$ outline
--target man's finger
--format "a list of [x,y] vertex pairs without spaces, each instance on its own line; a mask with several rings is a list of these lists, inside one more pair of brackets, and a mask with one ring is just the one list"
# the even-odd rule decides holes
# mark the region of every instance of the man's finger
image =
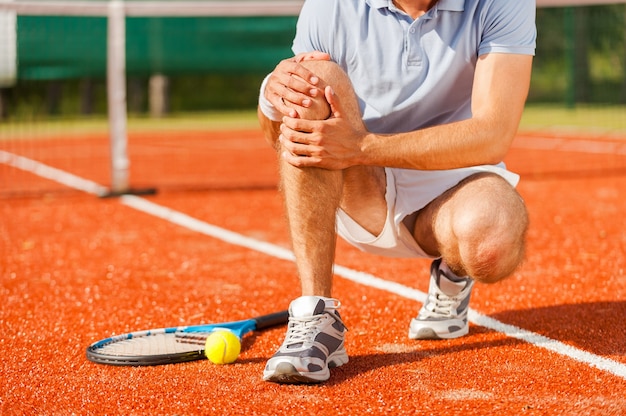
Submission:
[[331,86],[327,86],[324,91],[325,97],[330,106],[331,112],[330,117],[339,118],[341,115],[341,109],[340,102],[338,98],[334,93],[334,91]]

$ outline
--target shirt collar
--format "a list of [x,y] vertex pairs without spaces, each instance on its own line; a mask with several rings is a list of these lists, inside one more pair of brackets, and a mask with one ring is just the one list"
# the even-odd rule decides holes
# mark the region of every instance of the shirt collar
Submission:
[[[464,9],[465,0],[439,0],[434,9],[440,10],[451,11],[463,11]],[[364,0],[373,8],[379,9],[384,8],[389,8],[393,6],[393,0]]]

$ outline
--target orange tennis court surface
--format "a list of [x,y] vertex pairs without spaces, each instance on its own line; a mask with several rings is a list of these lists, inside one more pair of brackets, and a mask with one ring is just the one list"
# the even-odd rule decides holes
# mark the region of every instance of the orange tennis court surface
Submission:
[[[102,199],[72,187],[82,179],[107,184],[106,136],[79,140],[39,139],[34,146],[0,141],[3,160],[0,183],[0,216],[0,351],[2,355],[0,386],[0,413],[4,415],[54,414],[299,415],[421,414],[426,415],[626,415],[626,147],[626,140],[546,137],[539,133],[520,134],[505,162],[523,176],[519,189],[528,204],[531,220],[526,263],[509,279],[493,286],[477,285],[473,292],[470,335],[447,341],[410,341],[406,331],[428,285],[428,261],[367,256],[340,241],[336,262],[335,295],[342,301],[342,314],[349,329],[346,343],[351,362],[333,371],[328,383],[310,386],[279,385],[261,381],[262,367],[283,340],[284,328],[271,329],[243,339],[243,351],[235,365],[218,366],[205,361],[156,367],[115,367],[91,363],[85,357],[86,346],[109,335],[148,328],[236,320],[285,309],[298,292],[294,263],[275,255],[289,249],[273,154],[256,131],[135,134],[131,137],[132,185],[157,188],[155,196]],[[42,166],[59,169],[52,175],[75,174],[69,185],[41,177]],[[11,167],[18,155],[43,164]],[[85,156],[69,159],[68,152]]]

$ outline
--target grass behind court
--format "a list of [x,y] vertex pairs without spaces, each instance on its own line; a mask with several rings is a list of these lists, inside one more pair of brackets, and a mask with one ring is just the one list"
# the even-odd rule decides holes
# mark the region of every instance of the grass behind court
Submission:
[[[554,105],[528,104],[524,112],[520,126],[520,131],[548,131],[554,133],[576,133],[584,135],[607,135],[626,138],[626,106],[578,106],[572,109]],[[131,116],[128,121],[128,132],[138,131],[189,130],[198,131],[251,130],[259,128],[255,110],[175,114],[162,118],[155,119],[148,117]],[[25,120],[0,122],[0,140],[54,136],[64,135],[69,138],[98,133],[107,133],[108,126],[106,117],[78,117],[76,118],[48,118],[44,120]]]

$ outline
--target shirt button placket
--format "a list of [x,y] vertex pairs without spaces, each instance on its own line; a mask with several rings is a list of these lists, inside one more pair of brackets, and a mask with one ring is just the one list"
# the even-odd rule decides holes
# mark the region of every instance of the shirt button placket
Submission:
[[420,20],[415,21],[409,26],[407,38],[408,38],[408,47],[407,62],[408,66],[420,66],[422,61],[421,56],[422,54],[419,36],[419,30]]

